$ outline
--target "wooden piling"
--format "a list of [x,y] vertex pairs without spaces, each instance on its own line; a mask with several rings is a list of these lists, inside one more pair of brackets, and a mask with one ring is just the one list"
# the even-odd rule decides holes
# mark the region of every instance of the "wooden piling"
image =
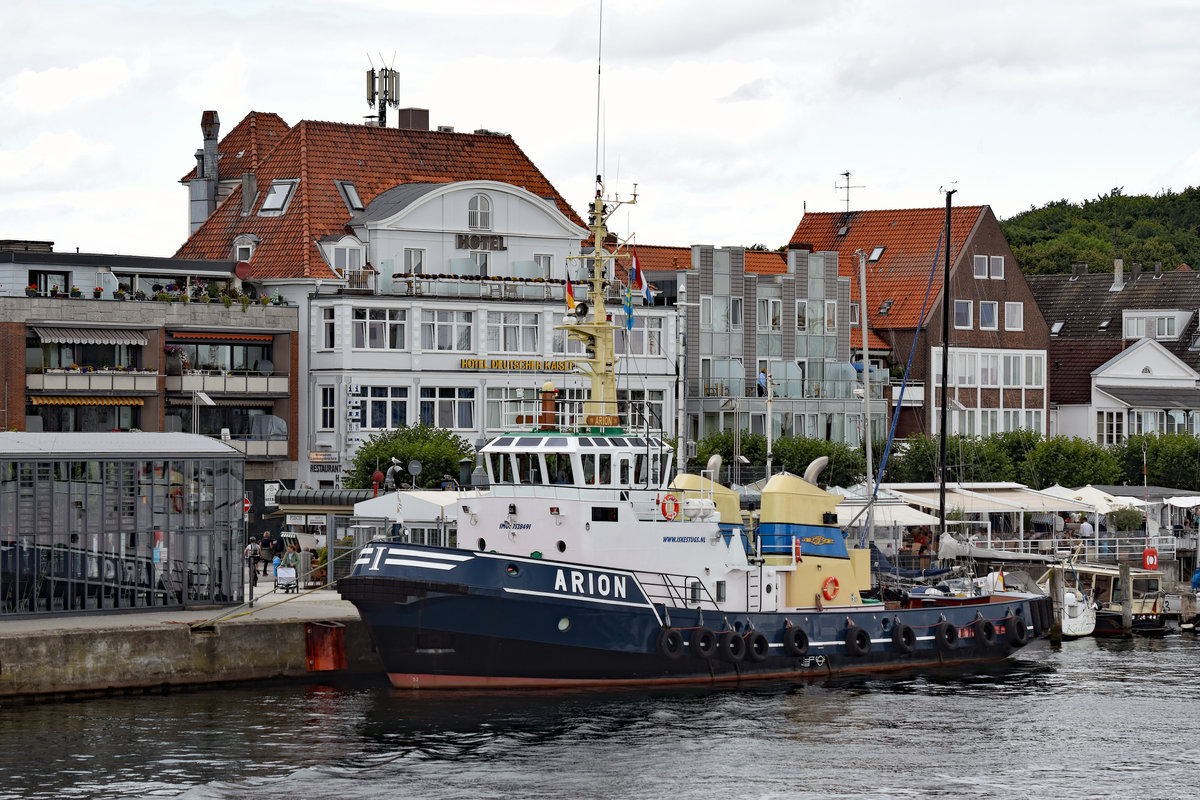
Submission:
[[1122,635],[1126,637],[1132,637],[1132,586],[1129,562],[1122,562],[1119,566],[1119,580],[1121,591],[1121,621]]
[[1049,586],[1049,592],[1052,602],[1052,622],[1050,630],[1050,640],[1053,645],[1060,645],[1063,639],[1062,622],[1062,610],[1064,606],[1065,585],[1062,570],[1059,566],[1050,569]]

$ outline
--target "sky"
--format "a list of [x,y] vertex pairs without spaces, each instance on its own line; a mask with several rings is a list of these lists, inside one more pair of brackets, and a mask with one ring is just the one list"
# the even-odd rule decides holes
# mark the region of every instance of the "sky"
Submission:
[[303,119],[356,123],[374,114],[365,100],[365,71],[387,64],[400,72],[400,106],[430,109],[430,124],[507,132],[579,212],[593,195],[597,163],[609,194],[627,198],[637,183],[638,202],[617,212],[610,227],[644,245],[785,245],[804,212],[846,209],[845,172],[850,171],[849,209],[943,207],[943,188],[954,187],[956,205],[989,204],[1001,219],[1060,198],[1079,203],[1121,186],[1126,194],[1153,194],[1200,184],[1200,4],[1191,0],[1115,0],[979,3],[956,0],[738,0],[436,0],[252,0],[181,3],[174,0],[10,0],[0,4],[0,53],[0,239],[50,240],[57,251],[169,256],[187,236],[187,190],[178,180],[194,166],[203,110],[218,110],[224,135],[250,111],[275,112],[291,125]]

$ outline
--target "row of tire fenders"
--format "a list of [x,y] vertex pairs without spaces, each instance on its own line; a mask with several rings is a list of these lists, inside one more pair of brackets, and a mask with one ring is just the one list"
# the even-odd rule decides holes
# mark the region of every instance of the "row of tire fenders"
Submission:
[[[690,630],[686,639],[687,649],[692,655],[706,660],[718,657],[733,664],[745,661],[762,662],[770,655],[770,642],[763,632],[751,629],[742,634],[730,629],[719,633],[704,626],[687,629],[681,629],[664,626],[656,638],[656,648],[660,655],[672,660],[680,658],[685,654],[684,630]],[[847,618],[848,626],[843,640],[847,654],[860,657],[870,652],[873,642],[868,631]],[[788,657],[803,658],[808,654],[809,640],[805,630],[790,623],[783,629],[782,642],[784,651]],[[911,627],[897,618],[891,630],[891,642],[894,650],[904,656],[916,650],[917,636]],[[1021,647],[1029,641],[1029,628],[1022,617],[1012,614],[999,620],[1005,622],[1003,634],[1010,647]],[[939,651],[950,651],[958,647],[960,640],[959,627],[943,619],[933,626],[934,638]],[[978,618],[970,626],[975,643],[992,648],[999,640],[1000,632],[992,619]]]

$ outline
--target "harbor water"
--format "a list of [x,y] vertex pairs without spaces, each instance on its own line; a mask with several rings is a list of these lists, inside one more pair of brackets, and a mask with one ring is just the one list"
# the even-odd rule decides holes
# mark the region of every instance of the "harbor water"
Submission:
[[765,684],[716,689],[463,694],[395,691],[379,680],[336,685],[293,683],[0,706],[0,798],[186,798],[190,800],[338,798],[555,798],[963,798],[1186,798],[1195,796],[1200,756],[1200,640],[1188,633],[1157,640],[1037,642],[988,672],[848,679],[807,684]]

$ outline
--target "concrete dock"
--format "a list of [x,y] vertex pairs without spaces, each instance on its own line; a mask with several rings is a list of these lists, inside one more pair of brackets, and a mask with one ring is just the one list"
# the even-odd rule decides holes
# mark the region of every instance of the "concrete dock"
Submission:
[[289,594],[273,591],[273,581],[262,577],[256,590],[253,607],[205,607],[180,610],[16,619],[0,621],[0,700],[30,699],[274,679],[360,673],[383,675],[383,666],[356,609],[332,588]]

